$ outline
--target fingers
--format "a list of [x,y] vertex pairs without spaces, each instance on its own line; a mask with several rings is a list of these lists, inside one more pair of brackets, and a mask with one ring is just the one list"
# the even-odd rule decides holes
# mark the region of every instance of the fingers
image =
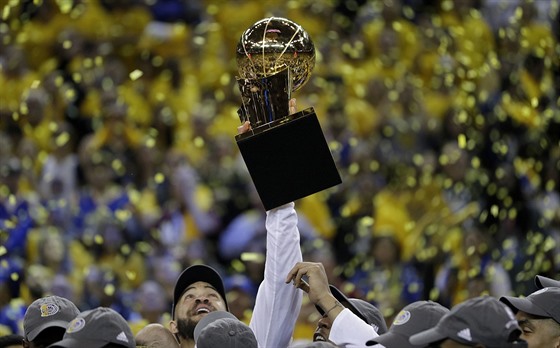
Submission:
[[322,270],[324,271],[321,264],[316,263],[304,262],[298,262],[292,269],[289,273],[285,281],[287,283],[293,281],[294,285],[299,288],[306,292],[310,292],[310,286],[308,282],[302,278],[305,276],[309,278],[315,274],[315,275]]
[[[251,125],[249,121],[247,120],[241,125],[237,127],[238,134],[241,134],[251,130]],[[293,98],[289,100],[289,113],[290,115],[296,113],[296,100],[297,99]]]
[[289,273],[286,279],[286,283],[293,282],[294,286],[301,289],[306,292],[309,292],[310,288],[309,284],[301,277],[307,275],[308,269],[305,263],[298,262],[292,269]]
[[[237,130],[238,134],[241,134],[251,130],[251,125],[249,121],[247,120],[241,125],[237,127]],[[296,100],[297,99],[293,98],[289,100],[289,113],[290,115],[296,113]]]
[[299,269],[294,273],[290,273],[290,274],[286,279],[286,283],[291,283],[289,282],[293,281],[295,287],[299,288],[307,293],[309,293],[310,289],[310,285],[303,279],[303,276],[306,275],[305,270]]
[[302,290],[307,293],[309,293],[310,289],[310,285],[303,279],[302,278],[299,287]]
[[286,283],[290,283],[292,280],[296,287],[299,287],[299,285],[301,281],[301,277],[306,274],[307,270],[304,267],[304,263],[300,262],[298,262],[292,269],[288,274],[288,275],[285,281]]
[[293,282],[294,286],[301,289],[306,292],[311,302],[315,304],[320,303],[327,305],[331,302],[322,303],[327,299],[333,299],[329,286],[328,278],[322,263],[310,262],[298,262],[287,275],[286,279],[286,283]]
[[296,111],[296,100],[297,99],[293,98],[289,100],[289,113],[290,115],[295,113]]
[[251,129],[251,126],[249,121],[245,121],[243,124],[237,127],[238,134],[241,134],[246,132]]

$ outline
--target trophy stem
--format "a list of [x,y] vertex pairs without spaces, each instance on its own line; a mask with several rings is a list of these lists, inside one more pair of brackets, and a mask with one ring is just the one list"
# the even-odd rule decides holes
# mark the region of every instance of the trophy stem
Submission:
[[238,112],[241,122],[248,120],[253,128],[272,122],[289,114],[289,100],[291,96],[291,75],[288,68],[278,73],[267,77],[255,79],[237,79],[239,89],[241,93],[242,101],[242,108]]

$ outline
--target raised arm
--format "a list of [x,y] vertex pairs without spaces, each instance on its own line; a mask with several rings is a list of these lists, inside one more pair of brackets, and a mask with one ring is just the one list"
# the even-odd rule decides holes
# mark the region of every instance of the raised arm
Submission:
[[260,348],[274,347],[283,348],[289,345],[300,309],[302,300],[302,292],[294,287],[286,286],[285,281],[286,275],[294,264],[303,261],[300,246],[300,235],[297,226],[297,214],[294,208],[294,203],[289,203],[267,212],[266,222],[267,238],[267,245],[264,278],[258,290],[252,318],[249,325],[255,334]]
[[[267,247],[266,252],[264,279],[258,290],[252,317],[249,325],[255,334],[260,348],[283,348],[288,346],[292,338],[294,328],[300,310],[302,299],[302,293],[296,288],[286,286],[284,281],[286,275],[294,264],[303,260],[300,245],[300,235],[297,225],[298,221],[297,214],[294,208],[294,202],[269,210],[266,214]],[[292,98],[289,102],[289,114],[296,113],[296,100]],[[250,125],[248,121],[238,127],[238,132],[242,133],[250,129]]]

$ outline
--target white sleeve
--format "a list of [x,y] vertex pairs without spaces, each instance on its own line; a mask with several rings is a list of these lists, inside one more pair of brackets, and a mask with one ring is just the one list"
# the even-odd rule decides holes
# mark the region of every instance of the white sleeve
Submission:
[[302,291],[286,283],[285,280],[289,272],[296,263],[302,261],[302,255],[300,247],[300,237],[297,225],[297,216],[293,202],[280,207],[267,211],[266,223],[267,237],[267,244],[265,264],[264,279],[258,290],[252,317],[249,325],[255,334],[260,348],[283,348],[288,347],[292,337],[295,324],[299,314],[302,300]]
[[346,307],[336,318],[333,323],[329,335],[329,340],[341,347],[350,348],[362,348],[366,347],[366,342],[374,338],[379,336],[375,331],[373,327],[369,325],[353,313]]

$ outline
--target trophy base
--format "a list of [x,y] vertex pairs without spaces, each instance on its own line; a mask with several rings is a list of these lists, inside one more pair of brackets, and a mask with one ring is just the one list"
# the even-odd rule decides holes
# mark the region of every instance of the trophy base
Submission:
[[309,108],[261,126],[242,134],[236,135],[236,141],[254,184],[265,209],[269,210],[342,183],[341,179],[313,108]]

